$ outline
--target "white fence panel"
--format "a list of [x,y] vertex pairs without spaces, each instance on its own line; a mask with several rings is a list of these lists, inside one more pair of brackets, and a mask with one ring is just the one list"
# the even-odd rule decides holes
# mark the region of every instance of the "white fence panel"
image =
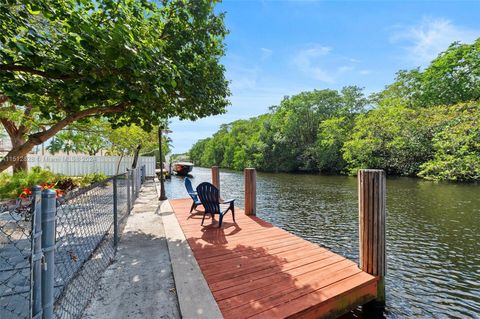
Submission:
[[[110,176],[116,174],[118,164],[119,166],[118,172],[121,173],[125,172],[127,168],[131,168],[133,157],[123,157],[119,165],[120,156],[94,156],[58,155],[52,156],[32,155],[28,155],[28,161],[29,167],[38,166],[44,168],[48,168],[56,173],[72,176],[81,176],[89,173],[100,172]],[[139,156],[137,167],[146,166],[146,176],[151,177],[155,176],[155,165],[156,161],[154,156]]]

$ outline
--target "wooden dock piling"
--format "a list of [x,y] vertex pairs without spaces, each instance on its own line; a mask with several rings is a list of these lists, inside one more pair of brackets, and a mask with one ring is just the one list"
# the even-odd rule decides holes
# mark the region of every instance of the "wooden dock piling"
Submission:
[[245,188],[245,214],[247,215],[256,216],[256,172],[255,168],[244,168]]
[[212,166],[211,170],[212,172],[212,183],[220,192],[220,174],[219,167],[217,166]]
[[376,304],[385,305],[385,284],[384,280],[386,271],[385,228],[386,230],[386,178],[384,170],[363,169],[358,172],[359,221],[359,251],[360,269],[372,275],[377,277],[378,280]]

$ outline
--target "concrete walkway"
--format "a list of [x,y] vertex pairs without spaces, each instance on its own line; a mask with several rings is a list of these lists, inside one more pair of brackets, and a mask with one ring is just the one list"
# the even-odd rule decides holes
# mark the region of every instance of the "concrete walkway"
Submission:
[[158,212],[159,208],[156,190],[153,181],[147,181],[142,189],[131,214],[128,219],[118,247],[116,259],[103,275],[96,293],[91,303],[85,312],[83,318],[94,319],[99,318],[103,319],[112,318],[118,319],[127,318],[181,318],[176,293],[169,253],[165,237],[165,232],[162,219]]

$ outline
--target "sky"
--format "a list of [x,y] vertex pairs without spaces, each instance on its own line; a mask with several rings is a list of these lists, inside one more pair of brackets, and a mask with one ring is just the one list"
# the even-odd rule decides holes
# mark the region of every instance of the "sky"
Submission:
[[225,114],[209,117],[192,122],[172,119],[170,136],[173,146],[172,153],[185,153],[197,140],[211,136],[222,124],[267,113],[270,106],[279,104],[283,97],[314,89],[339,89],[347,85],[356,85],[363,88],[366,94],[382,90],[387,84],[392,83],[398,70],[425,66],[451,43],[455,41],[471,43],[480,36],[480,1],[282,1],[225,1],[217,6],[216,11],[226,13],[225,23],[230,32],[225,40],[226,54],[221,60],[225,67],[232,94],[229,99],[231,103]]

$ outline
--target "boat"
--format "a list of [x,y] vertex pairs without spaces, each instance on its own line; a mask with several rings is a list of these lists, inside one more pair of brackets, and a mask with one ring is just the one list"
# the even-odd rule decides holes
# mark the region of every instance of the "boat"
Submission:
[[192,171],[194,164],[190,162],[175,162],[177,163],[173,163],[173,171],[178,175],[185,176],[189,174]]

